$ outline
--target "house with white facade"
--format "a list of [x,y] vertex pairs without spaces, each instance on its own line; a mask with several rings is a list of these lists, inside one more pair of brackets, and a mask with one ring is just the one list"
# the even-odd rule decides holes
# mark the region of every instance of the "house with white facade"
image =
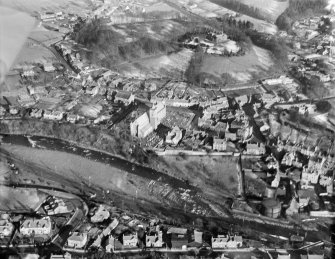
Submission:
[[138,239],[137,234],[133,234],[135,235],[123,235],[123,246],[126,248],[137,248],[138,246]]
[[49,235],[51,232],[52,226],[51,222],[50,217],[44,217],[40,219],[32,218],[26,218],[22,223],[20,227],[20,233],[23,235],[29,236],[34,234],[35,235]]
[[212,247],[213,249],[217,248],[221,249],[226,248],[237,248],[242,247],[243,243],[243,241],[242,236],[233,235],[235,236],[230,235],[224,236],[226,235],[218,235],[217,239],[212,237]]
[[83,233],[75,232],[68,238],[67,242],[67,246],[72,248],[83,249],[86,244],[88,240],[88,236],[87,233]]
[[147,235],[146,238],[146,247],[148,248],[153,247],[158,248],[163,246],[163,235],[161,231],[160,232],[159,230],[158,235],[157,234],[153,235]]
[[11,236],[12,233],[14,229],[14,225],[10,222],[7,220],[0,220],[0,237],[4,237]]

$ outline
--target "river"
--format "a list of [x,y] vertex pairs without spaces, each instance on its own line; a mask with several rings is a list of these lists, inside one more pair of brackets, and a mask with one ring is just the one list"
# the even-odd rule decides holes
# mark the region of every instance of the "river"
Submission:
[[[183,181],[153,169],[130,162],[124,159],[101,152],[93,150],[90,150],[78,147],[66,141],[50,138],[33,136],[13,135],[8,135],[2,134],[2,142],[8,144],[19,145],[34,148],[53,150],[75,154],[95,161],[101,162],[128,172],[134,174],[151,179],[155,179],[169,184],[175,187],[187,188],[197,192],[196,188]],[[269,234],[287,237],[296,233],[299,228],[299,226],[293,229],[271,225],[258,223],[252,220],[245,220],[234,218],[221,218],[225,221],[224,225],[232,224],[236,226],[236,230],[243,232],[247,229],[249,229],[249,234],[251,234],[250,230],[254,231],[254,234],[259,233],[267,233]],[[311,232],[306,238],[310,241],[319,241],[316,233]],[[304,230],[299,233],[304,234]]]
[[1,134],[3,143],[18,145],[34,148],[53,150],[63,152],[65,152],[81,156],[94,161],[103,163],[127,172],[143,177],[154,180],[159,180],[163,182],[167,183],[176,188],[183,188],[188,189],[195,190],[195,188],[184,181],[170,176],[164,173],[155,170],[151,168],[140,165],[119,157],[110,155],[102,152],[87,149],[76,146],[73,144],[66,141],[57,139],[35,136],[13,135]]

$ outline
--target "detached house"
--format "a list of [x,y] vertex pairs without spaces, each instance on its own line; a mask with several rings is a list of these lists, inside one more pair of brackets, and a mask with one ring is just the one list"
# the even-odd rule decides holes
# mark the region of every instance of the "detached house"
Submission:
[[158,235],[147,235],[146,238],[146,247],[148,248],[153,247],[158,248],[163,246],[163,235],[161,231],[160,232],[159,230]]
[[171,249],[183,249],[187,248],[188,241],[188,237],[187,233],[188,233],[187,229],[183,228],[179,228],[173,227],[169,229],[168,228],[167,234],[170,235],[171,239]]
[[225,139],[221,139],[217,137],[214,137],[213,142],[213,150],[216,150],[220,152],[221,151],[226,151],[227,149],[227,141]]
[[134,100],[135,96],[131,93],[127,92],[117,92],[115,96],[115,97],[114,101],[116,102],[120,102],[125,104],[127,106],[133,102],[134,102]]
[[88,236],[87,233],[83,233],[75,232],[68,238],[67,243],[67,245],[70,247],[80,249],[84,248],[88,240]]
[[14,229],[14,225],[10,222],[7,220],[0,220],[0,238],[2,237],[6,237],[11,235]]
[[218,248],[216,249],[231,248],[237,248],[242,246],[243,242],[243,240],[241,236],[232,236],[226,235],[228,236],[222,235],[218,235],[217,239],[212,237],[212,247],[213,249]]
[[126,248],[130,249],[137,248],[138,246],[138,239],[137,234],[133,234],[135,235],[123,235],[123,247]]
[[50,217],[43,217],[45,218],[38,219],[32,218],[28,218],[23,221],[21,226],[20,227],[20,233],[23,235],[29,236],[33,234],[38,235],[49,235],[51,232],[51,222]]
[[247,149],[246,153],[248,154],[255,155],[261,155],[265,153],[265,149],[264,145],[260,144],[247,144]]
[[59,111],[52,111],[46,110],[44,113],[43,117],[46,119],[53,120],[58,120],[58,121],[63,119],[64,115],[64,113]]
[[169,131],[167,136],[166,137],[166,143],[169,144],[176,146],[181,140],[183,136],[181,129],[177,126],[176,126],[170,131]]

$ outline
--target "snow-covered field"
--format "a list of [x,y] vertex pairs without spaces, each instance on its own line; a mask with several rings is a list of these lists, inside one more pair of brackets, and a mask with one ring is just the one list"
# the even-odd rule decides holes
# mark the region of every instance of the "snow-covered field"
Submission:
[[288,6],[289,2],[288,0],[284,1],[272,0],[236,0],[238,1],[249,6],[253,6],[253,7],[257,8],[274,22],[281,13],[283,13]]
[[69,13],[69,12],[78,13],[85,13],[88,8],[89,4],[89,0],[0,0],[0,5],[13,8],[14,9],[31,14],[35,14],[37,12],[44,12],[49,11],[54,12],[63,11]]
[[29,38],[35,40],[44,44],[48,46],[55,43],[63,39],[64,34],[56,31],[53,31],[45,29],[43,26],[36,26],[36,28],[30,32]]
[[331,11],[335,11],[335,0],[328,0],[328,4],[326,8],[327,10]]
[[17,57],[14,63],[13,68],[20,68],[31,65],[35,63],[56,62],[57,60],[56,58],[50,50],[40,45],[29,39],[28,39]]
[[183,74],[187,69],[194,52],[188,49],[184,49],[180,51],[169,55],[162,55],[155,57],[142,59],[136,63],[123,65],[119,67],[120,73],[126,76],[144,78],[152,77],[154,78],[163,76],[170,76],[175,78],[179,77],[182,78]]
[[246,15],[242,15],[236,18],[238,20],[245,21],[249,21],[254,24],[254,28],[258,31],[264,33],[272,34],[273,35],[278,31],[277,26],[273,24],[263,20],[257,19]]
[[253,79],[254,75],[258,75],[266,71],[273,65],[273,61],[269,52],[261,48],[254,46],[252,50],[243,56],[234,57],[226,58],[228,57],[210,56],[206,56],[204,60],[202,65],[201,72],[212,75],[218,78],[220,78],[222,74],[228,73],[230,75],[237,81],[241,82],[247,82]]
[[[221,17],[225,15],[226,14],[235,14],[235,12],[211,2],[206,0],[189,0],[187,3],[188,8],[191,12],[200,16],[208,18],[215,17]],[[256,19],[246,15],[243,15],[238,18],[240,20],[249,21],[253,23],[256,30],[267,33],[271,34],[275,34],[277,31],[277,27],[273,24],[269,22],[262,20]],[[185,4],[185,0],[176,0],[181,4]],[[269,1],[273,1],[275,0],[271,0]]]
[[[112,29],[127,39],[135,38],[143,36],[147,36],[151,38],[164,41],[185,33],[188,29],[188,25],[182,23],[174,20],[163,20],[165,21],[149,22],[133,24],[124,24],[112,25],[111,28]],[[133,36],[136,35],[136,37]]]
[[164,69],[171,70],[175,69],[178,71],[185,71],[187,68],[192,57],[194,53],[194,52],[188,49],[184,49],[180,51],[169,55],[165,55],[157,59],[149,59],[142,62],[140,63],[142,64],[150,70],[157,70]]
[[19,52],[22,48],[24,44],[26,39],[33,28],[35,23],[35,20],[27,14],[8,8],[0,6],[0,63],[4,65],[5,68],[1,69],[0,74],[0,78],[12,67],[13,63]]

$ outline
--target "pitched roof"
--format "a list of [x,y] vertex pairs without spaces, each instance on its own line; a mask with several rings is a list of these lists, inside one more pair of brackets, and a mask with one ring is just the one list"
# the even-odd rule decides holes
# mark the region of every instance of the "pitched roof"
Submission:
[[187,244],[188,247],[194,247],[198,248],[202,246],[202,244],[198,242],[194,241]]
[[124,236],[126,235],[123,236],[123,240],[130,240],[137,239],[137,235],[135,234],[136,235],[132,235]]
[[68,239],[68,241],[76,241],[81,242],[87,238],[87,234],[85,233],[74,232]]
[[218,235],[218,237],[216,238],[212,238],[212,243],[216,243],[227,242],[229,238],[228,236],[222,235]]
[[187,229],[185,228],[180,228],[172,227],[168,229],[167,234],[174,234],[185,235],[187,233]]
[[117,92],[117,95],[116,93],[115,98],[123,99],[128,100],[131,96],[132,94],[128,92]]

